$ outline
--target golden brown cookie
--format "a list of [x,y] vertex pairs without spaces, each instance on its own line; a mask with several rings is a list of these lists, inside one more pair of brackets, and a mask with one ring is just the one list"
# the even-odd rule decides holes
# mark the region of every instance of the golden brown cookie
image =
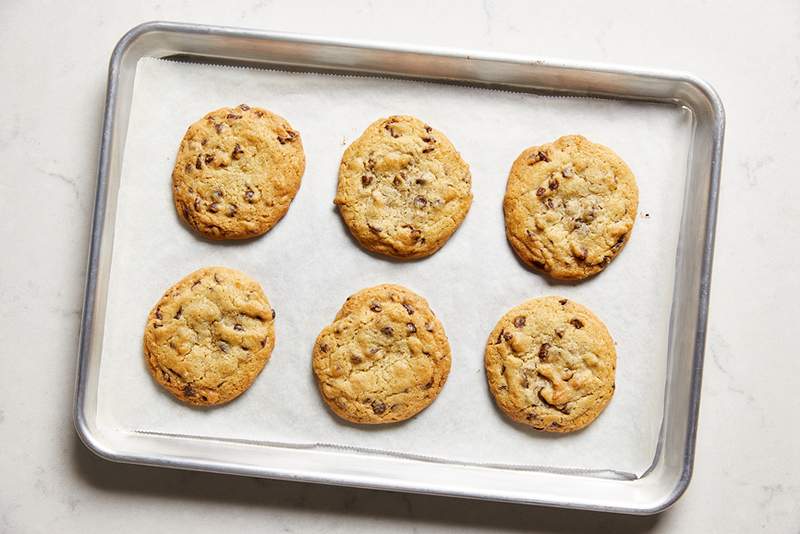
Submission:
[[334,201],[351,233],[366,249],[387,256],[410,259],[428,256],[440,249],[462,222],[471,204],[471,177],[468,166],[444,134],[411,116],[392,116],[372,123],[362,135],[347,148],[341,161],[337,193]]
[[509,174],[504,201],[504,209],[507,238],[521,261],[558,279],[582,279],[600,272],[623,248],[633,229],[638,206],[638,191],[634,175],[622,159],[607,147],[593,143],[580,135],[560,137],[553,143],[527,148],[515,161]]
[[444,329],[423,298],[402,286],[394,285],[381,285],[362,290],[348,298],[331,325],[324,328],[317,338],[313,351],[313,368],[323,400],[337,416],[355,423],[374,424],[403,421],[419,413],[435,399],[446,381],[451,363],[450,348]]
[[154,379],[179,400],[196,405],[218,405],[232,400],[248,389],[268,361],[274,346],[274,311],[259,284],[242,273],[232,269],[221,267],[207,267],[191,273],[168,290],[149,314],[144,336],[144,352],[147,365]]
[[173,173],[173,196],[176,209],[181,219],[196,231],[210,239],[244,239],[264,234],[285,215],[299,188],[305,167],[305,157],[299,133],[291,128],[285,119],[266,110],[243,104],[235,108],[224,108],[211,112],[189,127],[180,145]]
[[488,339],[485,354],[485,367],[490,390],[499,408],[511,419],[534,428],[550,432],[570,432],[583,428],[593,421],[610,401],[615,389],[616,352],[613,341],[604,324],[586,307],[564,298],[552,296],[529,300],[513,308],[500,319]]

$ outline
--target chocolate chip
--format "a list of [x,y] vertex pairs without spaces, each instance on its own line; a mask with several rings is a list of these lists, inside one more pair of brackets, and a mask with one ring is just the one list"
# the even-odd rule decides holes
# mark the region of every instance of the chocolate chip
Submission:
[[218,202],[214,202],[208,207],[209,211],[213,213],[217,213],[219,211],[220,205]]
[[550,190],[556,190],[559,186],[559,181],[555,178],[551,178],[549,181],[548,186]]
[[227,215],[230,217],[234,217],[236,214],[238,210],[238,207],[235,205],[230,205]]
[[228,119],[238,119],[242,118],[242,116],[237,114],[230,113],[225,117]]
[[508,342],[509,340],[510,342],[513,337],[513,336],[511,333],[507,332],[503,332],[503,339]]
[[214,190],[212,194],[217,200],[221,200],[222,199],[224,195],[222,191],[220,190]]
[[236,143],[233,149],[231,156],[234,160],[236,160],[240,159],[241,155],[244,154],[244,150],[242,148],[239,143]]
[[562,305],[565,305],[567,303],[567,299],[562,299],[560,301],[559,299],[559,303]]
[[271,318],[274,320],[276,316],[276,312],[275,309],[272,309],[271,312]]
[[389,126],[395,122],[396,121],[391,121],[384,125],[385,130],[387,130],[393,138],[396,138],[400,137],[400,134],[395,132],[395,131]]
[[554,209],[554,204],[552,198],[549,197],[545,199],[545,205],[550,209]]
[[324,353],[327,353],[329,349],[328,345],[324,343],[321,343],[319,349],[320,347],[320,351]]
[[186,384],[183,388],[182,392],[183,392],[184,396],[189,397],[194,396],[195,392],[190,384]]
[[414,314],[414,310],[413,307],[406,303],[403,303],[402,305],[410,316]]
[[232,328],[236,331],[242,332],[244,331],[244,327],[241,324],[237,323]]
[[395,176],[393,179],[393,184],[395,187],[399,187],[400,186],[404,183],[401,177],[399,176]]
[[195,166],[195,168],[199,170],[202,169],[202,164],[201,157],[199,154],[196,159]]
[[532,260],[532,264],[536,267],[543,270],[546,270],[546,266],[544,262],[537,260]]
[[250,109],[250,107],[248,105],[244,104],[240,104],[239,107],[240,110],[246,111]]
[[555,331],[555,335],[560,338],[563,338],[564,333],[565,333],[564,329],[560,328],[556,328]]
[[435,150],[435,147],[428,147],[424,149],[423,148],[422,153],[429,153]]
[[571,165],[570,165],[561,170],[561,173],[564,178],[570,178],[575,176],[574,170]]
[[216,123],[215,122],[214,127],[217,133],[221,133],[224,125],[221,123]]
[[380,304],[376,302],[372,302],[369,307],[371,311],[376,312],[376,313],[381,312],[382,308]]
[[363,360],[360,356],[356,355],[351,355],[350,359],[353,364],[359,364],[363,362]]
[[190,173],[192,168],[192,164],[191,163],[187,163],[184,168],[184,172],[186,173]]
[[540,197],[544,195],[546,191],[547,190],[543,187],[539,187],[536,191],[536,196],[538,196]]
[[426,143],[429,143],[434,142],[434,139],[430,137],[424,136],[426,137],[421,137],[422,141]]
[[160,308],[158,310],[157,308],[155,315],[158,320],[161,320],[162,318],[162,316]]
[[550,349],[551,345],[548,343],[543,343],[540,347],[538,354],[539,359],[544,360],[547,358],[549,349]]
[[180,306],[174,317],[174,319],[180,319],[182,315],[182,306]]
[[381,331],[382,333],[387,336],[392,336],[394,331],[393,332],[393,328],[390,326],[386,326],[381,329]]
[[426,125],[425,124],[424,128],[426,132],[431,132],[432,130],[432,128],[430,126]]
[[581,261],[585,260],[588,254],[588,250],[584,247],[581,247],[579,251],[577,253],[573,253],[573,256],[577,259]]
[[277,139],[282,145],[288,142],[293,142],[298,134],[292,130],[287,128],[285,136],[277,136]]
[[529,165],[532,165],[541,161],[548,162],[550,161],[546,153],[542,151],[538,151],[537,153],[530,156]]
[[223,281],[219,276],[219,275],[215,273],[213,276],[214,279],[217,284],[221,284]]
[[215,157],[211,154],[206,154],[204,158],[204,162],[207,164],[213,162],[214,158]]
[[195,211],[199,211],[200,210],[201,200],[199,197],[195,197],[194,202],[194,209]]
[[422,178],[419,178],[415,180],[415,183],[418,185],[424,185],[428,182],[426,180]]
[[228,353],[230,349],[230,346],[227,342],[223,341],[219,341],[218,340],[217,345],[220,350],[225,353]]
[[424,389],[430,389],[433,385],[433,378],[431,378],[428,383],[425,384]]
[[433,332],[434,329],[432,323],[428,322],[426,322],[425,326],[425,330],[429,332]]
[[249,189],[245,192],[244,196],[245,200],[249,203],[252,203],[254,198],[255,192],[250,189]]
[[415,205],[419,208],[424,208],[427,204],[428,203],[426,199],[425,198],[421,196],[417,196],[414,201]]
[[422,235],[421,231],[417,229],[412,229],[410,233],[410,237],[415,241],[419,241]]
[[255,110],[254,113],[260,118],[264,116],[266,114],[261,110]]
[[413,323],[410,322],[406,325],[408,333],[415,333],[417,332],[417,328],[416,327]]
[[581,329],[584,325],[582,321],[576,318],[575,318],[570,321],[570,323],[577,329]]
[[201,145],[204,146],[206,145],[208,140],[204,138],[204,139],[201,140]]
[[379,415],[385,412],[386,408],[386,405],[382,402],[378,400],[375,400],[371,405],[372,409],[374,413]]
[[622,237],[621,235],[612,247],[612,250],[616,250],[620,248],[624,243],[625,239],[625,238],[624,234]]
[[366,187],[372,183],[373,179],[373,177],[365,174],[366,175],[362,175],[361,180],[363,188],[364,187]]
[[381,232],[382,230],[382,228],[380,227],[374,226],[370,224],[366,225],[368,226],[369,230],[376,234]]
[[518,328],[522,328],[526,323],[526,318],[523,316],[517,316],[513,321],[514,326]]
[[379,348],[375,347],[371,347],[368,351],[370,355],[374,355],[378,353],[379,352]]

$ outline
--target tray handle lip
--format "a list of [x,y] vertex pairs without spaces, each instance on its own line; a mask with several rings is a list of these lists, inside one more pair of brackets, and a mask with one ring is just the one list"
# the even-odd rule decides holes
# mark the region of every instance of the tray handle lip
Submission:
[[[92,234],[87,261],[87,270],[81,319],[73,413],[73,422],[80,440],[93,453],[103,459],[115,462],[178,467],[195,470],[205,470],[189,461],[176,458],[161,462],[151,462],[145,457],[116,451],[94,432],[86,418],[84,393],[86,385],[89,347],[87,337],[94,329],[93,310],[97,286],[96,274],[102,230],[102,222],[105,215],[110,133],[113,127],[119,67],[124,55],[137,40],[146,34],[164,31],[169,32],[245,36],[289,42],[303,42],[334,46],[342,46],[467,59],[521,63],[542,68],[555,68],[660,78],[684,83],[702,99],[711,110],[713,124],[709,208],[707,216],[701,272],[700,310],[693,362],[689,430],[685,443],[681,474],[675,486],[660,502],[646,508],[586,507],[584,509],[642,515],[658,514],[673,505],[685,492],[692,477],[695,449],[710,290],[725,123],[725,111],[720,96],[708,81],[687,72],[632,67],[592,62],[536,58],[528,56],[447,48],[421,47],[375,41],[320,37],[312,35],[168,21],[148,21],[131,28],[116,44],[110,57],[94,207],[92,217]],[[695,106],[691,102],[680,100],[681,104],[696,112]],[[272,474],[273,478],[293,479]],[[546,506],[556,506],[549,503],[537,503]]]

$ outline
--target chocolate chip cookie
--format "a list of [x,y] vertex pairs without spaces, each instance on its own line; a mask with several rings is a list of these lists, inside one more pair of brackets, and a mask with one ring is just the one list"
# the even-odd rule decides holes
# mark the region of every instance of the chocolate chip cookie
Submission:
[[586,307],[564,298],[553,296],[529,300],[513,308],[501,318],[488,339],[485,354],[485,369],[490,390],[499,408],[514,421],[548,432],[570,432],[583,428],[593,421],[610,401],[615,389],[616,352],[613,341],[604,324]]
[[451,361],[450,348],[444,329],[423,298],[409,290],[397,285],[382,285],[362,290],[348,298],[331,325],[325,327],[319,335],[313,349],[313,368],[323,400],[336,415],[350,422],[368,424],[392,423],[406,420],[426,408],[438,395],[448,376]]
[[244,239],[264,234],[285,215],[299,188],[305,167],[305,158],[300,135],[285,119],[266,110],[243,104],[235,108],[223,108],[209,113],[203,118],[190,126],[180,145],[172,175],[174,203],[179,217],[189,226],[209,239]]
[[353,236],[368,250],[391,257],[408,259],[424,257],[432,254],[441,248],[461,223],[470,207],[472,199],[470,170],[468,166],[444,134],[416,118],[408,116],[392,116],[372,123],[361,136],[347,148],[341,161],[337,193],[334,201]]
[[275,313],[259,284],[242,273],[235,270],[222,267],[207,267],[191,273],[168,290],[149,314],[144,336],[144,352],[147,365],[154,379],[175,397],[189,404],[206,406],[222,404],[235,398],[248,389],[268,361],[274,346],[274,324]]
[[559,138],[553,143],[528,148],[516,159],[509,174],[504,201],[506,233],[510,244],[523,262],[558,279],[582,279],[600,272],[622,249],[631,235],[638,206],[638,191],[634,175],[622,159],[607,147],[593,143],[578,134]]

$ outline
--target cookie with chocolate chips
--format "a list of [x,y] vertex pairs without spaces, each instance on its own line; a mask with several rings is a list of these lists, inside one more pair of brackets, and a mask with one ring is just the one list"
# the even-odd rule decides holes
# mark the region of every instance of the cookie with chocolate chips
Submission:
[[586,307],[564,298],[553,296],[529,300],[513,308],[501,318],[490,335],[485,352],[485,367],[489,388],[499,408],[514,421],[548,432],[569,432],[581,429],[591,423],[608,404],[615,390],[616,353],[613,340],[604,324]]
[[362,290],[348,298],[331,325],[326,326],[318,336],[313,349],[312,365],[323,400],[337,416],[354,423],[375,424],[399,422],[414,416],[432,403],[444,385],[449,372],[451,361],[450,347],[443,327],[422,297],[403,287],[396,285],[382,285]]
[[559,138],[553,143],[528,148],[516,159],[510,171],[503,205],[507,238],[516,253],[524,263],[558,279],[582,279],[598,273],[616,257],[631,236],[638,207],[638,190],[634,175],[624,161],[609,148],[591,142],[578,134]]
[[299,188],[305,167],[305,158],[300,135],[285,119],[266,110],[243,104],[235,108],[224,108],[213,111],[189,127],[180,145],[172,175],[174,204],[180,218],[195,231],[210,239],[244,239],[264,234],[285,215]]
[[337,193],[334,201],[351,233],[365,248],[373,252],[397,258],[411,259],[429,256],[442,247],[462,222],[472,202],[470,169],[445,135],[416,118],[409,116],[392,116],[372,123],[362,135],[347,148],[341,160]]
[[207,267],[192,273],[181,280],[168,290],[148,315],[144,336],[144,353],[147,366],[156,381],[180,401],[195,405],[208,406],[222,404],[234,399],[248,389],[268,361],[275,343],[274,324],[275,313],[259,284],[242,273],[235,270],[222,267]]

